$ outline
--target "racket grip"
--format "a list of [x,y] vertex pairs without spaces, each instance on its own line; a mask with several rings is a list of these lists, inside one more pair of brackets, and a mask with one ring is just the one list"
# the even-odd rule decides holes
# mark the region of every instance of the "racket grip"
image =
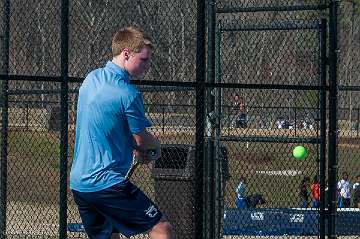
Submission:
[[[151,160],[155,160],[157,155],[157,154],[156,150],[150,149],[151,150],[146,150],[145,155],[146,153],[147,158]],[[135,161],[140,162],[142,161],[142,158],[141,157],[137,157],[136,156]]]

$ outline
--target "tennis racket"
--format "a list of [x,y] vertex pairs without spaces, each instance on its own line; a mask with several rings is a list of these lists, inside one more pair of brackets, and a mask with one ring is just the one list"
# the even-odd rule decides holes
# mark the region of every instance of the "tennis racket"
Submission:
[[[138,157],[137,158],[134,154],[133,158],[132,163],[125,177],[125,179],[129,180],[135,171],[137,167],[141,164],[142,164],[142,158]],[[154,160],[156,156],[156,150],[148,150],[147,153],[149,159]]]

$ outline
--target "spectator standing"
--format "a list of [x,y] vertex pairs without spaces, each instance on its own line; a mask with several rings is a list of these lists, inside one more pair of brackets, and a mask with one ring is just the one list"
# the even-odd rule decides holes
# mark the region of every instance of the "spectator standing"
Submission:
[[318,208],[320,203],[320,184],[318,179],[318,175],[315,175],[313,179],[313,182],[310,187],[311,188],[311,192],[312,206],[314,208]]
[[309,197],[310,193],[309,190],[310,178],[307,176],[305,176],[301,182],[299,188],[299,206],[302,208],[307,208],[309,203]]
[[246,196],[246,178],[242,176],[240,179],[239,183],[236,189],[237,196],[236,200],[236,204],[237,208],[242,209],[246,208],[247,207]]
[[338,207],[341,208],[349,208],[350,206],[350,183],[348,179],[348,174],[347,172],[343,172],[341,180],[339,181],[337,185],[338,195]]
[[237,94],[236,94],[234,98],[234,104],[233,108],[235,117],[234,118],[232,125],[237,128],[247,128],[247,120],[246,103],[244,99]]

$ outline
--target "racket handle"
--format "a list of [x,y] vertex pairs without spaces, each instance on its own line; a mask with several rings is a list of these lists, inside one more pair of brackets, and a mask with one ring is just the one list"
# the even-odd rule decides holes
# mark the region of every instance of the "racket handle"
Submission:
[[[139,165],[141,161],[141,159],[139,158],[134,157],[134,162],[131,166],[128,172],[125,177],[125,179],[130,179],[133,174],[134,173],[136,169]],[[152,160],[155,160],[157,155],[157,154],[156,150],[149,150],[145,153],[147,153],[147,157]]]
[[137,168],[140,163],[137,161],[133,164],[132,164],[128,172],[125,177],[125,179],[130,179],[133,174],[134,173],[136,168]]

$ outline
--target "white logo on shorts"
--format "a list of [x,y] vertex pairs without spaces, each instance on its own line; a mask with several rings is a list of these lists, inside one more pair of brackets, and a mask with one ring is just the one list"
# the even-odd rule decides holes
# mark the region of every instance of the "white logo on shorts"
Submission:
[[150,205],[148,209],[144,210],[146,215],[148,215],[150,217],[155,217],[157,215],[158,211],[154,205]]
[[254,212],[256,213],[251,213],[251,219],[253,220],[260,221],[264,220],[264,214],[261,212]]

